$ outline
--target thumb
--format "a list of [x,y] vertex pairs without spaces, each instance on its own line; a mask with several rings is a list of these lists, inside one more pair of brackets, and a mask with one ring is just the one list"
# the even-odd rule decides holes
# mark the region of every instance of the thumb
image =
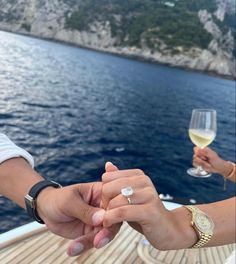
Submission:
[[114,164],[110,162],[106,162],[105,167],[105,171],[108,172],[118,171],[119,170]]
[[64,208],[66,211],[66,215],[72,217],[76,218],[83,222],[84,223],[92,226],[96,226],[100,225],[103,221],[103,219],[105,212],[102,208],[94,207],[90,205],[83,200],[80,195],[77,195],[73,197],[73,199],[65,206],[68,208]]

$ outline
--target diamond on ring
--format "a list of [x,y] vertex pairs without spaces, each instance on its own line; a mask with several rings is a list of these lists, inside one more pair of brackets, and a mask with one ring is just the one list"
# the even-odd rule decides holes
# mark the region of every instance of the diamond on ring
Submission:
[[125,197],[129,197],[133,195],[134,191],[132,187],[130,186],[126,187],[121,189],[121,194]]

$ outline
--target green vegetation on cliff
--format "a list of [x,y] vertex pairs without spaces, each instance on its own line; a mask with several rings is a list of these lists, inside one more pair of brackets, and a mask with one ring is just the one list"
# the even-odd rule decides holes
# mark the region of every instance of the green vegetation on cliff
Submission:
[[170,0],[169,2],[160,0],[85,0],[78,11],[74,11],[66,20],[66,27],[79,30],[89,30],[89,25],[96,21],[102,22],[109,21],[111,26],[112,34],[120,40],[119,45],[135,46],[140,47],[143,42],[152,49],[158,49],[160,44],[160,39],[169,48],[180,46],[187,48],[194,46],[206,48],[213,37],[204,29],[198,18],[198,10],[205,9],[213,13],[216,9],[216,4],[215,0]]

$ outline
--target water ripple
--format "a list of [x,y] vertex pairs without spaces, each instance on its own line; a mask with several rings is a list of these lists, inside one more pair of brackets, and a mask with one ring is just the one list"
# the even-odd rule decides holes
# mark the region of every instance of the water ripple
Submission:
[[[60,182],[64,185],[80,182],[99,180],[104,170],[104,163],[109,160],[113,162],[120,168],[141,168],[149,175],[160,193],[167,193],[178,197],[193,198],[199,202],[206,202],[220,200],[234,195],[234,186],[229,184],[227,192],[222,192],[222,178],[216,175],[204,181],[187,176],[186,170],[191,164],[193,146],[188,137],[187,132],[192,108],[215,108],[218,113],[218,130],[216,140],[212,145],[226,160],[235,160],[235,82],[205,75],[127,59],[36,39],[0,32],[0,132],[5,133],[17,143],[34,155],[37,170],[46,177]],[[29,221],[25,212],[3,197],[0,197],[0,232]]]

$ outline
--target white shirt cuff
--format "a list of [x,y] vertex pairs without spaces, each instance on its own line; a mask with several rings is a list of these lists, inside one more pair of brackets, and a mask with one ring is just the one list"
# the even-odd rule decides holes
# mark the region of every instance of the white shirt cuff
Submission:
[[12,158],[19,157],[23,157],[32,167],[33,169],[34,165],[34,160],[33,158],[28,152],[14,144],[6,135],[0,133],[0,164],[5,161]]

